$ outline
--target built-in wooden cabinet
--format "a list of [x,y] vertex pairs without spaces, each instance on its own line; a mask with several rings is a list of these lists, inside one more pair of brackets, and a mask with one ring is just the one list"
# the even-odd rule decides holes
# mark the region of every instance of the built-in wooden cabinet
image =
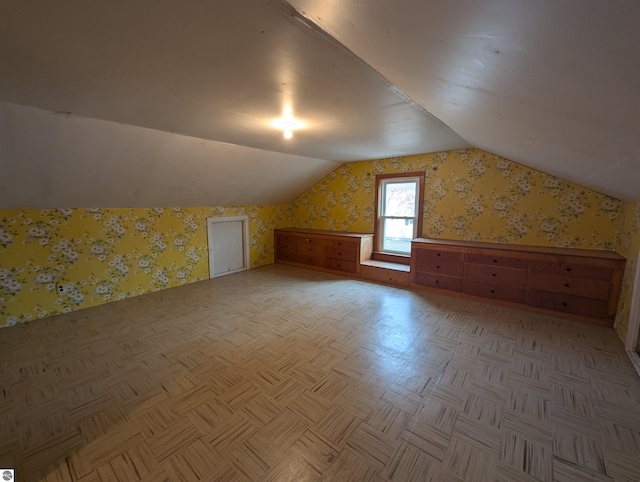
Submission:
[[594,317],[608,317],[615,314],[617,298],[611,298],[612,288],[617,284],[619,289],[620,282],[615,283],[618,277],[617,269],[611,263],[595,262],[585,263],[583,259],[568,256],[556,262],[540,260],[531,262],[529,286],[526,303],[533,306],[540,306],[552,310]]
[[442,249],[425,249],[412,251],[411,268],[411,278],[415,284],[422,286],[458,292],[462,291],[462,278],[464,271],[464,253]]
[[361,262],[370,259],[373,246],[373,234],[366,234],[291,228],[275,230],[275,262],[307,267],[315,269],[343,274],[359,274]]
[[608,325],[612,325],[619,299],[625,259],[614,252],[557,248],[534,247],[500,244],[441,240],[420,238],[413,241],[410,276],[410,286],[414,288],[440,290],[454,294],[493,301],[501,304],[526,308],[539,312],[563,315],[573,319],[593,321]]
[[484,254],[465,253],[465,267],[463,292],[469,295],[516,303],[524,303],[528,264],[527,258],[509,256],[509,251],[496,250],[493,256]]
[[409,268],[391,263],[371,260],[374,235],[353,233],[291,228],[275,230],[275,258],[277,262],[401,286],[438,291],[456,296],[479,300],[611,326],[617,309],[626,259],[613,252],[443,240],[421,238],[413,240]]

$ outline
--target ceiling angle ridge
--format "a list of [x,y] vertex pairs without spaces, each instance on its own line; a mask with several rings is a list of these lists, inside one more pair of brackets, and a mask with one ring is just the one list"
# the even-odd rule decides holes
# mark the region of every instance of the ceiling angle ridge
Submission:
[[387,78],[343,43],[341,39],[332,33],[324,29],[309,15],[305,12],[297,9],[286,0],[279,0],[279,4],[283,12],[294,20],[308,29],[313,33],[321,37],[365,65],[368,69],[378,76],[386,83],[387,87],[393,94],[397,96],[410,107],[419,111],[442,126],[448,129],[470,146],[471,144],[442,120],[430,112],[423,106],[415,101]]

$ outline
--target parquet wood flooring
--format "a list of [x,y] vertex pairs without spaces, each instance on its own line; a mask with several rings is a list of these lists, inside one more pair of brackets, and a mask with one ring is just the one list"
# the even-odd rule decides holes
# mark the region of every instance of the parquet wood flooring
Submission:
[[85,481],[320,481],[640,481],[640,381],[613,330],[427,293],[420,293],[279,265],[278,264],[0,330],[0,467],[16,468],[17,480]]

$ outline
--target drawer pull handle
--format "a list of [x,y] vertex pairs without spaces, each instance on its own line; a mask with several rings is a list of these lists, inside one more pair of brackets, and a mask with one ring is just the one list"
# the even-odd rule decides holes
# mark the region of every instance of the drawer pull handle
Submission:
[[341,242],[338,242],[338,246],[341,246]]
[[435,283],[438,284],[439,282],[439,280],[435,280]]
[[496,259],[494,259],[493,262],[496,263],[499,261]]
[[442,255],[439,253],[437,253],[437,257],[440,257]]
[[493,289],[489,291],[492,293],[493,295],[495,292]]
[[337,256],[341,256],[341,252],[336,253],[339,255]]
[[562,305],[563,307],[567,307],[568,305],[568,303],[567,302],[563,302]]
[[440,266],[438,265],[435,267],[438,269],[440,269]]
[[568,266],[566,269],[567,272],[570,272],[571,270],[570,266],[569,268]]
[[339,267],[337,268],[341,268],[341,264],[336,265]]
[[496,273],[492,273],[492,276],[495,277],[496,277]]
[[565,283],[564,285],[565,287],[569,287],[569,283]]

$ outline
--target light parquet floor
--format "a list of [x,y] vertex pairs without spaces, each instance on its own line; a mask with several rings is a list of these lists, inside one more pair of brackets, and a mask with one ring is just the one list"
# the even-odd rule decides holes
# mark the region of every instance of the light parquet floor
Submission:
[[233,481],[479,481],[640,481],[640,382],[613,330],[427,293],[419,293],[278,265],[269,266],[2,330],[0,334],[0,467],[16,467],[18,480],[145,481],[180,480]]

